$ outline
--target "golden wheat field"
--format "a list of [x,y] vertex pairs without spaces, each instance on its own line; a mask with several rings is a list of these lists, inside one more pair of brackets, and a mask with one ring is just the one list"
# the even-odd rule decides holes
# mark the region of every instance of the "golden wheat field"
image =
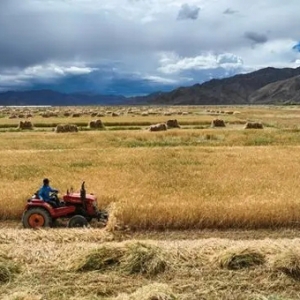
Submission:
[[[300,207],[300,188],[298,184],[300,156],[300,106],[270,107],[266,106],[216,107],[191,107],[130,107],[0,108],[0,298],[9,300],[54,299],[164,300],[185,299],[255,299],[260,300],[299,299],[300,257],[299,249]],[[71,187],[78,191],[82,180],[86,182],[87,191],[97,194],[99,206],[109,210],[110,218],[106,228],[102,230],[94,220],[88,229],[68,229],[62,228],[39,230],[23,230],[20,221],[25,202],[40,186],[44,177],[50,178],[52,186],[59,189],[62,196]],[[151,133],[148,129],[151,124],[166,122],[171,119],[177,119],[181,127]],[[56,134],[55,127],[61,123],[77,125],[78,132]],[[90,127],[89,122],[100,118],[105,127],[98,130]],[[248,122],[262,124],[264,129],[244,129]],[[214,119],[224,120],[226,127],[210,127]],[[33,123],[30,129],[20,129],[19,122],[25,120]]]
[[[0,182],[0,218],[4,220],[20,218],[26,198],[38,189],[44,177],[50,177],[52,185],[60,190],[62,194],[69,188],[79,189],[82,180],[86,180],[88,191],[97,194],[100,206],[109,209],[113,220],[119,227],[134,230],[196,229],[211,228],[221,229],[230,228],[262,228],[299,227],[300,189],[296,180],[300,178],[299,161],[300,131],[298,127],[299,107],[243,107],[231,108],[232,114],[225,114],[229,109],[187,107],[181,108],[152,108],[152,115],[141,116],[145,108],[126,109],[126,113],[120,114],[125,108],[118,108],[118,117],[107,116],[116,120],[119,128],[109,129],[105,117],[101,119],[108,129],[102,130],[80,130],[74,133],[56,133],[49,129],[45,131],[34,130],[5,130],[0,135],[0,153],[1,157]],[[160,132],[150,132],[140,122],[153,124],[175,118],[181,124],[202,124],[201,128],[189,125]],[[76,109],[80,123],[84,123],[91,114],[91,108],[86,112],[87,108]],[[257,121],[265,125],[263,129],[244,129],[244,124],[250,121]],[[227,127],[211,128],[209,123],[216,118],[224,119]],[[8,119],[13,112],[6,110],[1,119],[2,126],[15,119]],[[45,118],[49,125],[56,123],[55,119],[63,117],[58,116]],[[128,126],[142,126],[139,130],[129,130]],[[64,123],[72,122],[71,117],[64,117]],[[36,124],[34,115],[31,119]],[[39,114],[36,119],[42,118]]]

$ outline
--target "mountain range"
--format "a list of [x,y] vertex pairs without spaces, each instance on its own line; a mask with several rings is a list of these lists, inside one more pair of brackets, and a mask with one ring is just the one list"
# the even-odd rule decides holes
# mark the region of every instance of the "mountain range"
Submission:
[[146,97],[140,97],[140,102],[146,102],[150,104],[188,105],[218,105],[251,104],[261,104],[265,103],[272,104],[283,104],[291,101],[300,103],[300,94],[299,83],[300,67],[295,69],[289,68],[278,69],[269,67],[250,73],[236,75],[228,78],[220,79],[213,79],[202,84],[196,84],[190,87],[181,87],[167,93],[158,93],[150,95]]
[[168,92],[156,92],[146,96],[132,97],[127,97],[115,95],[101,95],[94,93],[66,93],[55,91],[50,89],[19,91],[9,91],[0,93],[0,105],[4,106],[9,105],[51,105],[55,106],[88,105],[128,105],[132,104],[183,105],[226,105],[249,104],[277,104],[300,103],[300,67],[296,68],[285,68],[281,69],[269,67],[257,71],[245,74],[239,74],[231,77],[220,79],[215,79],[188,87],[181,87]]

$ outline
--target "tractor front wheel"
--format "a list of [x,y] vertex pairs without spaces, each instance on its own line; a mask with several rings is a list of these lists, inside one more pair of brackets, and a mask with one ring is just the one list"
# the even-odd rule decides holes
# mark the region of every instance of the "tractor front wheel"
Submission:
[[69,220],[68,225],[69,228],[83,227],[88,226],[88,222],[86,218],[80,215],[76,215],[74,216]]
[[39,208],[33,208],[28,210],[23,213],[22,222],[24,227],[27,228],[32,228],[47,227],[51,227],[52,223],[52,219],[50,215],[45,209]]

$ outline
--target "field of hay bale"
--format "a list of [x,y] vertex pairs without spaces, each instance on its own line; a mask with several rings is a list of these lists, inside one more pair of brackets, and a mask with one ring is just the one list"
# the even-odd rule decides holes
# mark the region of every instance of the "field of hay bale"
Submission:
[[[298,283],[300,271],[299,243],[298,234],[300,226],[300,189],[299,184],[300,106],[181,107],[136,107],[18,107],[0,107],[0,252],[0,299],[146,299],[298,299],[300,294]],[[82,181],[86,181],[87,191],[97,194],[99,206],[110,210],[110,220],[106,229],[97,229],[97,223],[93,221],[90,228],[81,230],[67,230],[63,228],[33,231],[21,229],[20,220],[26,200],[39,188],[44,177],[50,178],[52,186],[59,189],[61,195],[72,187],[78,191]]]

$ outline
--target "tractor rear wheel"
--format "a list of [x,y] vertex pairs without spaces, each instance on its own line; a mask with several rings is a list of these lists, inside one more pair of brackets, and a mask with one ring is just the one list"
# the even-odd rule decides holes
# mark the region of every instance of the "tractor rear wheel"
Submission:
[[51,227],[52,223],[52,219],[50,215],[45,209],[41,208],[33,208],[28,210],[23,213],[22,222],[24,227],[27,228],[50,227]]
[[83,227],[88,226],[88,222],[86,218],[80,215],[76,215],[74,216],[69,220],[68,225],[69,228]]

